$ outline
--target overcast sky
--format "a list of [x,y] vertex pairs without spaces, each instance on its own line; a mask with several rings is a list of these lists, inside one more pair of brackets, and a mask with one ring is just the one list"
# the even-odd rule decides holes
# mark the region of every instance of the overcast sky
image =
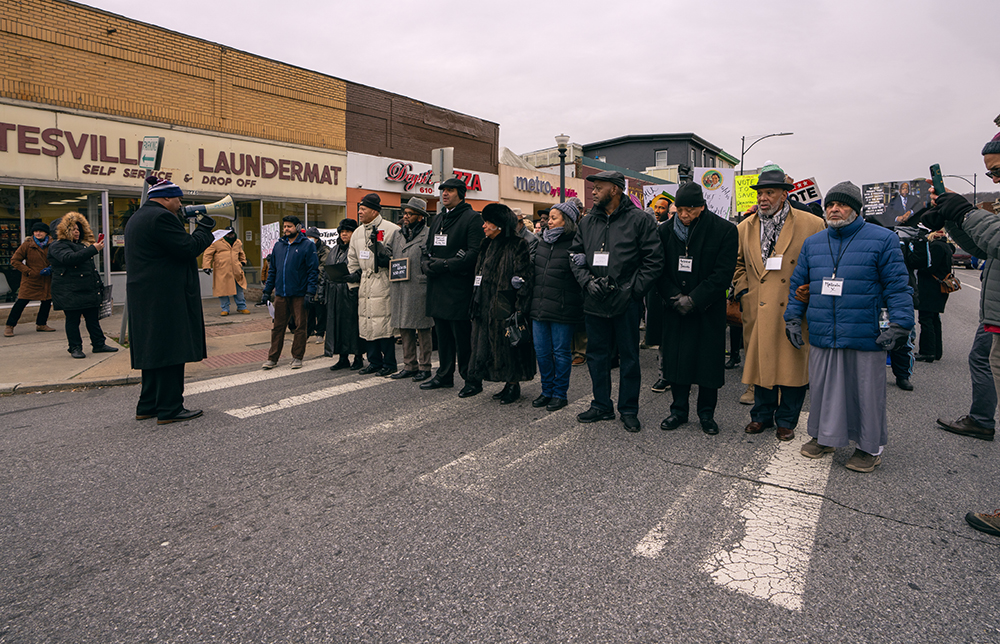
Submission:
[[[263,56],[396,93],[499,123],[501,144],[520,154],[554,145],[553,137],[563,131],[575,142],[586,143],[627,134],[694,132],[739,158],[741,144],[776,131],[795,134],[761,141],[744,157],[748,169],[772,159],[796,179],[815,176],[823,192],[842,179],[858,184],[926,177],[930,163],[940,163],[944,174],[978,175],[979,190],[992,188],[984,172],[980,148],[999,130],[992,120],[1000,114],[1000,47],[996,46],[997,0],[832,0],[714,1],[641,0],[554,2],[543,0],[506,0],[488,5],[468,0],[362,2],[193,0],[86,0],[85,4]],[[960,179],[946,179],[948,186],[961,192],[969,187]]]

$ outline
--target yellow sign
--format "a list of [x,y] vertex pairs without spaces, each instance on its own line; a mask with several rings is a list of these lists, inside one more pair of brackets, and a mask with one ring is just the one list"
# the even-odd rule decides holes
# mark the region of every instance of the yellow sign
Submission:
[[759,176],[757,173],[753,175],[739,175],[735,176],[736,195],[736,208],[738,213],[743,214],[751,207],[757,203],[757,197],[756,192],[750,186],[756,184]]

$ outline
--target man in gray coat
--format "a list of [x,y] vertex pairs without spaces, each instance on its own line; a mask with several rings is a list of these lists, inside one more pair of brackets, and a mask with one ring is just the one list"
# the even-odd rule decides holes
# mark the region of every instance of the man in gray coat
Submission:
[[429,231],[425,223],[427,205],[425,200],[413,196],[403,207],[403,225],[398,233],[391,238],[390,247],[394,264],[402,259],[407,259],[405,277],[390,275],[390,296],[392,326],[399,330],[403,351],[403,369],[389,377],[396,380],[411,378],[418,383],[431,377],[432,334],[433,318],[426,316],[427,278],[421,268],[421,256],[427,244]]

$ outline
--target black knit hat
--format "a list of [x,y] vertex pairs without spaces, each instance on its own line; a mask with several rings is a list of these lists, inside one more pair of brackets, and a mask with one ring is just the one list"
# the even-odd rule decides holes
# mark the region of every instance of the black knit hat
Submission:
[[834,201],[842,203],[852,208],[856,213],[861,214],[863,205],[861,189],[848,181],[836,184],[833,188],[828,191],[824,199],[824,208],[828,207],[830,203]]
[[983,156],[990,154],[1000,154],[1000,133],[999,133],[991,139],[991,141],[986,144],[982,151]]
[[464,200],[466,193],[467,187],[465,183],[457,178],[450,178],[440,184],[439,189],[452,188],[456,189],[460,198]]
[[47,235],[51,233],[50,227],[43,222],[39,221],[32,225],[31,232],[33,233],[37,231],[44,231]]
[[678,188],[675,199],[675,204],[678,208],[685,207],[694,207],[705,206],[706,204],[701,186],[697,183],[692,182],[688,182],[683,184]]
[[363,197],[359,205],[364,206],[374,211],[381,212],[382,207],[379,195],[375,193],[369,193]]

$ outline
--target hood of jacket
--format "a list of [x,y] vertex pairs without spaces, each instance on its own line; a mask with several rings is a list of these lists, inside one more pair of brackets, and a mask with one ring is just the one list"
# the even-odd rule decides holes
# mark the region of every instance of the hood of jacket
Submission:
[[61,218],[60,222],[57,228],[57,238],[61,240],[73,241],[71,232],[72,230],[71,226],[79,225],[81,232],[78,242],[89,246],[95,242],[95,237],[87,219],[80,212],[70,212]]

